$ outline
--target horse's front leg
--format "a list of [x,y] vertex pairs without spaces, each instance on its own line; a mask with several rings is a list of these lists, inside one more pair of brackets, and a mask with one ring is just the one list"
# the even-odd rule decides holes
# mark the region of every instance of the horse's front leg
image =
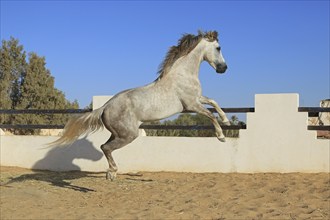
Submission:
[[213,100],[207,97],[203,96],[201,96],[200,101],[203,104],[205,104],[213,106],[217,112],[220,117],[222,121],[225,125],[230,125],[230,123],[226,115],[217,103]]
[[222,129],[219,124],[215,116],[207,109],[200,103],[197,103],[192,105],[186,106],[186,109],[200,114],[205,116],[209,118],[212,122],[214,126],[216,135],[219,141],[224,142],[226,141]]

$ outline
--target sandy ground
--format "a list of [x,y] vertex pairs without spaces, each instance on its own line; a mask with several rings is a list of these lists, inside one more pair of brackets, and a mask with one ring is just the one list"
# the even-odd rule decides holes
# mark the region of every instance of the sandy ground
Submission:
[[288,174],[229,174],[209,173],[205,174],[164,172],[154,173],[141,172],[135,175],[129,174],[119,175],[117,180],[113,182],[105,181],[105,173],[71,172],[57,172],[35,171],[12,167],[1,167],[1,209],[0,215],[1,219],[219,219],[330,219],[330,178],[329,173],[312,174],[302,174],[298,173]]

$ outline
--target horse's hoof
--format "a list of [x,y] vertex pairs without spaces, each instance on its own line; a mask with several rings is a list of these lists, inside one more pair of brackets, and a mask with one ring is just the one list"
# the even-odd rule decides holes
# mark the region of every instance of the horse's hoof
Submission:
[[230,126],[231,125],[230,121],[223,121],[223,124],[227,126]]
[[109,180],[114,181],[116,178],[116,172],[112,172],[108,171],[106,174],[106,179]]
[[108,171],[106,174],[106,180],[110,180],[111,178],[110,173]]
[[226,142],[226,141],[225,137],[218,137],[218,140],[221,142]]

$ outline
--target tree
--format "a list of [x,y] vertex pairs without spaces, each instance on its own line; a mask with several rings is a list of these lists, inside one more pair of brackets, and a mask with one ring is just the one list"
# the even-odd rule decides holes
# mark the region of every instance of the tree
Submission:
[[[15,108],[19,101],[20,93],[21,95],[20,87],[22,83],[22,79],[25,77],[27,65],[26,60],[26,54],[23,50],[23,46],[19,45],[19,41],[11,37],[9,41],[2,40],[2,45],[0,49],[1,58],[0,63],[0,109],[15,109]],[[0,123],[9,123],[12,117],[4,117],[2,114],[0,117]]]
[[[28,57],[28,62],[26,62],[26,53],[23,49],[23,46],[19,45],[18,40],[11,38],[10,41],[2,41],[1,51],[0,76],[1,95],[0,104],[0,109],[58,109],[79,108],[78,102],[76,100],[72,103],[66,99],[64,93],[54,87],[54,78],[46,67],[46,61],[45,57],[41,57],[34,53],[30,53]],[[13,115],[10,117],[2,118],[0,123],[17,124],[63,124],[67,121],[68,117],[67,115],[33,115],[27,114],[25,115]],[[14,133],[19,134],[37,134],[39,130],[13,130]]]
[[23,80],[21,88],[21,94],[19,100],[18,108],[23,109],[44,109],[49,106],[50,102],[49,102],[53,97],[57,91],[54,91],[54,79],[51,75],[49,70],[46,69],[45,64],[45,57],[40,57],[34,53],[30,53],[29,56],[29,63],[26,74],[25,78]]
[[[19,99],[19,104],[17,105],[17,109],[56,109],[79,108],[77,101],[71,103],[65,99],[65,94],[54,87],[54,77],[52,77],[50,72],[45,66],[46,62],[44,57],[40,57],[34,53],[29,53],[29,60],[25,78],[23,80],[21,87],[21,95]],[[62,124],[66,122],[68,117],[61,115],[21,115],[15,118],[16,123],[25,124]],[[39,132],[37,130],[25,130],[24,133],[34,134]],[[22,133],[21,129],[20,131],[16,131],[16,133]]]

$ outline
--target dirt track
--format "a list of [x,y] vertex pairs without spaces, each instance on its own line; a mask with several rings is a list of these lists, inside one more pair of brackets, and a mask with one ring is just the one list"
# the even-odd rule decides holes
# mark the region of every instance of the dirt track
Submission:
[[313,174],[223,174],[213,173],[203,174],[162,172],[158,173],[141,173],[137,175],[119,175],[115,182],[109,182],[105,180],[104,173],[66,172],[61,173],[57,172],[34,171],[11,167],[1,167],[1,209],[0,215],[1,219],[330,219],[330,178],[329,173]]

